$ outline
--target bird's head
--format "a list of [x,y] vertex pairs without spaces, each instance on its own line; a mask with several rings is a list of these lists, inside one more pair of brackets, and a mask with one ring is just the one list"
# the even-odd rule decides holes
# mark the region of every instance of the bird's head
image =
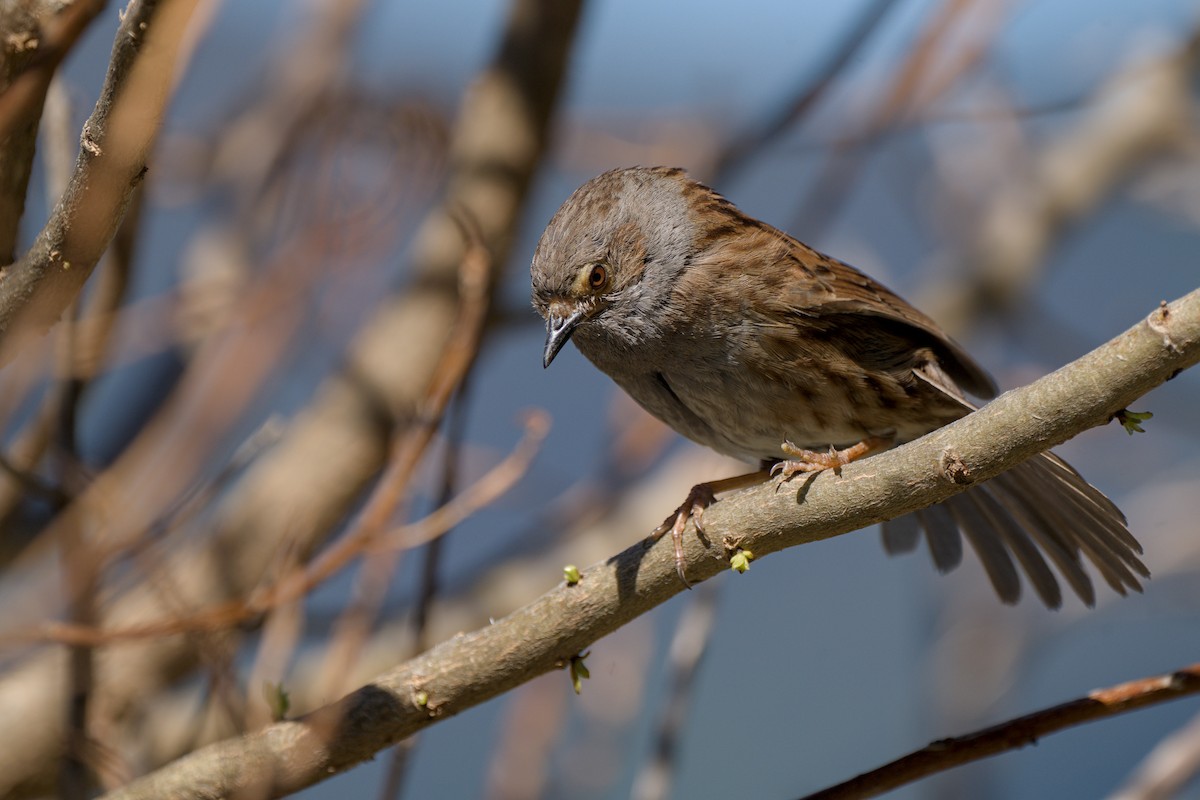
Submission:
[[622,169],[604,173],[581,186],[554,215],[539,241],[531,266],[533,306],[546,321],[547,334],[542,363],[547,367],[574,333],[581,329],[607,334],[623,345],[634,346],[650,327],[661,322],[662,300],[669,296],[672,282],[685,265],[692,248],[694,227],[684,190],[689,183],[682,170],[658,167]]

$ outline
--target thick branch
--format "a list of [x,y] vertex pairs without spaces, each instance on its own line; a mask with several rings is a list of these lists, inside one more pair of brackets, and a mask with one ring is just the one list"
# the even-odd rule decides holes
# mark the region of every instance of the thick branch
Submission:
[[[451,639],[340,700],[301,719],[279,723],[254,734],[221,742],[196,752],[110,795],[114,798],[225,796],[252,785],[279,797],[341,772],[442,718],[457,714],[562,664],[593,642],[681,591],[669,541],[646,550],[641,543],[586,571],[577,586],[559,585],[529,605],[488,627]],[[1199,289],[1172,304],[1164,305],[1124,334],[1032,385],[1005,394],[982,410],[910,444],[845,467],[840,475],[823,472],[802,486],[777,492],[771,483],[723,499],[705,514],[710,547],[688,535],[686,551],[688,577],[701,581],[727,568],[725,546],[739,546],[761,555],[794,545],[828,538],[938,502],[1092,426],[1103,424],[1135,399],[1200,360],[1200,293]]]

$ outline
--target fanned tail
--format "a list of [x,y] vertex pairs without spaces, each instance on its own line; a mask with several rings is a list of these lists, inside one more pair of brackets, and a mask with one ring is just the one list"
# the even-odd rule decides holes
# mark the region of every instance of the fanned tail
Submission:
[[892,554],[914,550],[923,531],[937,570],[947,572],[961,561],[964,534],[979,557],[993,587],[1004,603],[1016,603],[1021,594],[1018,565],[1040,598],[1051,609],[1062,605],[1062,590],[1048,559],[1073,591],[1090,607],[1095,604],[1095,591],[1084,565],[1085,557],[1114,591],[1124,596],[1129,590],[1142,591],[1139,578],[1148,578],[1150,573],[1138,556],[1143,549],[1129,531],[1123,514],[1105,495],[1085,481],[1068,463],[1051,453],[1044,453],[935,506],[883,524],[883,539],[886,550]]

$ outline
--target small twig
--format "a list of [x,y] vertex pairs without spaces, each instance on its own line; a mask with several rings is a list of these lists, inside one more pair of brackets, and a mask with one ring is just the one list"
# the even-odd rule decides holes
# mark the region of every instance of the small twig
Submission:
[[[416,655],[428,648],[428,619],[439,588],[439,576],[444,538],[453,528],[448,525],[443,533],[425,544],[421,555],[420,580],[412,623],[413,631],[412,655]],[[435,505],[439,510],[448,506],[454,501],[454,490],[457,483],[468,409],[469,375],[463,381],[454,397],[447,428],[441,483]],[[396,745],[389,756],[387,768],[379,793],[380,800],[400,800],[411,755],[421,736],[417,734]]]
[[[68,654],[66,739],[59,770],[59,796],[65,800],[84,800],[91,795],[92,784],[87,756],[89,738],[89,720],[95,676],[94,648],[90,644],[82,643],[71,646]],[[66,527],[61,538],[61,560],[65,581],[67,617],[72,624],[87,627],[95,625],[97,617],[96,598],[100,576],[91,552],[91,544],[82,527],[82,520]]]
[[[467,414],[469,390],[469,378],[464,380],[454,399],[454,403],[447,426],[446,441],[440,490],[434,508],[445,509],[452,503],[458,478]],[[426,544],[422,556],[421,576],[413,622],[416,653],[427,648],[429,644],[426,640],[427,621],[439,587],[439,571],[444,538],[454,527],[449,525],[443,533]]]
[[393,455],[385,472],[357,520],[343,536],[310,564],[303,573],[278,585],[253,607],[298,597],[342,568],[359,555],[379,537],[411,479],[438,427],[453,394],[472,366],[477,355],[489,303],[493,263],[479,239],[472,236],[463,258],[460,276],[460,311],[458,320],[435,371],[427,394],[414,422],[393,445]]
[[748,158],[755,155],[812,110],[827,93],[838,77],[842,75],[871,36],[883,23],[889,11],[899,6],[891,0],[876,0],[866,6],[814,76],[806,73],[804,82],[794,96],[780,106],[772,117],[759,126],[757,130],[744,134],[727,144],[718,156],[715,170],[719,175],[735,170]]
[[[21,643],[50,642],[69,644],[108,645],[193,631],[223,629],[257,616],[283,603],[291,602],[309,592],[330,575],[322,571],[315,573],[300,571],[263,590],[253,598],[219,605],[190,614],[113,629],[84,627],[60,623],[49,623],[30,630],[0,637],[0,647]],[[544,413],[533,412],[526,420],[526,433],[510,455],[442,509],[437,509],[424,519],[389,532],[380,542],[370,541],[362,543],[367,548],[405,549],[418,546],[434,539],[513,486],[526,470],[548,429],[548,419]]]
[[[916,113],[936,100],[936,95],[919,96],[919,91],[936,64],[940,46],[949,41],[971,4],[968,0],[944,0],[931,14],[928,22],[896,70],[885,94],[877,106],[871,110],[861,129],[868,138],[878,137],[896,124]],[[797,215],[809,230],[821,230],[827,227],[844,203],[853,187],[864,161],[862,156],[848,159],[841,150],[830,153],[820,173],[812,183]],[[960,77],[970,65],[963,62],[953,72],[955,78]],[[949,87],[943,82],[942,91]]]
[[526,436],[505,460],[498,464],[475,483],[419,521],[402,526],[382,536],[372,545],[372,549],[410,549],[436,540],[480,509],[494,501],[509,490],[525,473],[549,429],[549,417],[541,411],[529,411],[525,418]]
[[1083,723],[1105,718],[1200,692],[1200,664],[1195,664],[1170,674],[1146,678],[1091,692],[1087,696],[1020,717],[965,736],[942,739],[888,764],[830,788],[805,796],[802,800],[849,800],[876,796],[929,775],[963,764],[1035,743],[1043,736]]
[[200,476],[191,481],[147,527],[144,535],[130,537],[128,541],[109,542],[96,556],[105,563],[123,554],[137,555],[161,539],[170,530],[178,527],[198,513],[216,496],[228,488],[243,470],[282,437],[283,427],[280,418],[273,416],[267,419],[236,447],[232,455],[211,478]]
[[397,744],[387,764],[387,770],[380,791],[381,800],[398,800],[402,795],[409,759],[419,737],[414,735]]

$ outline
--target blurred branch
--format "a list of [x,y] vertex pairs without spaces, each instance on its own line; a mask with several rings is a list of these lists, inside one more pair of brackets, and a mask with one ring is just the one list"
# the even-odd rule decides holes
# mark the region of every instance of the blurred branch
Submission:
[[[426,399],[422,402],[416,423],[396,438],[388,468],[353,526],[341,538],[304,569],[294,571],[272,585],[258,588],[250,599],[241,598],[191,614],[178,613],[125,628],[100,630],[90,625],[48,623],[44,633],[49,639],[78,647],[111,644],[119,640],[164,636],[184,632],[227,628],[299,599],[369,549],[401,549],[431,542],[480,507],[509,489],[526,469],[549,426],[543,414],[531,414],[526,422],[527,434],[512,455],[457,498],[443,505],[422,521],[385,536],[384,528],[409,485],[452,397],[474,362],[485,323],[492,265],[478,245],[465,253],[462,270],[462,306]],[[9,641],[23,638],[18,634]]]
[[1185,725],[1159,741],[1124,785],[1110,796],[1108,800],[1167,800],[1182,796],[1183,789],[1200,771],[1200,715],[1196,715]]
[[[306,560],[342,519],[386,463],[388,438],[421,421],[422,403],[441,368],[460,308],[458,273],[466,247],[454,217],[473,220],[492,269],[503,269],[530,181],[544,153],[549,123],[582,4],[557,0],[515,1],[497,54],[464,99],[452,144],[452,167],[444,200],[426,219],[413,250],[412,277],[403,294],[386,300],[373,318],[367,320],[340,373],[318,390],[312,404],[298,415],[277,445],[258,459],[213,515],[213,535],[190,538],[168,554],[158,571],[193,609],[251,594],[286,541]],[[0,795],[27,795],[53,785],[53,764],[62,743],[62,653],[55,651],[30,656],[0,680],[0,706],[7,720],[38,720],[37,724],[10,725],[0,733]],[[102,651],[97,692],[113,708],[139,707],[154,691],[194,669],[201,655],[187,636],[169,636]],[[106,602],[100,625],[125,628],[162,615],[162,598],[142,586]]]
[[[0,476],[0,527],[11,524],[31,484],[20,477],[35,478],[34,472],[50,446],[57,430],[66,457],[77,458],[74,431],[62,431],[63,424],[72,426],[95,376],[106,361],[114,335],[119,306],[124,299],[131,275],[137,232],[140,224],[143,193],[138,189],[101,265],[94,289],[83,301],[83,312],[59,329],[59,378],[35,415],[24,423],[12,440],[9,455],[0,455],[0,467],[6,475]],[[52,487],[60,506],[77,493],[80,486]],[[20,553],[20,548],[0,548],[0,567],[7,567],[9,561]],[[23,356],[43,356],[25,350]]]
[[992,202],[970,229],[978,231],[954,261],[971,266],[941,280],[921,305],[949,331],[962,331],[981,317],[1006,311],[1022,300],[1039,275],[1049,249],[1067,227],[1100,204],[1145,162],[1185,148],[1192,141],[1193,77],[1200,64],[1200,33],[1197,29],[1178,51],[1149,65],[1139,60],[1120,69],[1093,93],[1075,122],[1032,157],[1029,168],[998,187],[989,187]]
[[[496,743],[490,754],[480,800],[515,800],[575,796],[603,796],[568,767],[560,771],[568,776],[555,781],[555,754],[570,737],[570,729],[580,724],[573,716],[578,715],[578,706],[570,703],[575,697],[569,688],[569,682],[553,676],[543,676],[519,688],[503,707]],[[622,686],[622,691],[637,691],[631,687]],[[614,777],[621,774],[621,770],[613,769]]]
[[658,800],[669,797],[679,760],[680,743],[685,730],[685,723],[693,698],[698,671],[711,643],[717,615],[718,583],[706,583],[697,587],[677,624],[668,655],[668,679],[665,705],[657,722],[652,753],[636,776],[630,795],[637,800]]
[[[383,674],[347,697],[294,721],[278,723],[246,737],[221,742],[194,753],[111,794],[110,800],[171,796],[182,798],[224,796],[251,785],[279,796],[319,782],[362,761],[441,718],[454,715],[564,664],[598,639],[682,591],[669,541],[648,549],[641,543],[585,571],[577,585],[560,584],[527,606],[484,628],[447,640],[425,654]],[[794,494],[770,483],[725,497],[706,513],[707,545],[694,536],[686,537],[687,575],[696,582],[728,569],[727,550],[738,547],[763,555],[791,546],[825,539],[938,502],[1090,427],[1101,424],[1144,393],[1200,360],[1200,289],[1162,308],[1123,334],[1038,382],[1005,394],[981,410],[912,443],[816,477]],[[949,459],[955,464],[954,478],[942,466]]]
[[780,105],[773,115],[754,130],[741,135],[724,146],[718,155],[714,173],[724,175],[742,165],[747,158],[756,155],[817,105],[837,79],[861,51],[873,32],[877,30],[887,17],[887,12],[901,6],[891,0],[876,0],[867,4],[835,49],[827,54],[826,59],[813,76],[806,71],[802,86],[785,102]]
[[475,362],[487,317],[495,270],[482,245],[472,231],[464,231],[473,243],[462,255],[459,288],[460,307],[429,383],[427,394],[418,405],[412,424],[395,438],[387,467],[355,523],[335,542],[302,571],[289,576],[248,603],[235,603],[232,609],[219,609],[213,614],[202,613],[197,617],[230,618],[222,625],[231,624],[244,615],[253,615],[299,598],[359,556],[379,538],[407,490],[420,463],[441,422],[450,401]]
[[[931,92],[921,93],[923,82],[929,78],[941,46],[952,40],[955,29],[964,27],[962,20],[969,17],[969,10],[976,0],[943,0],[931,13],[927,24],[896,69],[884,96],[862,124],[860,134],[872,139],[880,137],[898,123],[917,114],[936,100],[939,94]],[[827,228],[848,197],[858,178],[865,154],[859,153],[848,156],[844,147],[838,147],[827,158],[821,171],[808,191],[798,216],[810,230],[822,230]],[[981,51],[977,49],[964,56],[950,73],[953,78],[943,78],[936,87],[939,93],[945,91],[979,58]]]
[[183,57],[189,20],[198,0],[131,0],[116,35],[108,74],[94,112],[84,126],[76,168],[68,189],[30,250],[21,259],[0,271],[0,335],[5,346],[0,353],[0,364],[10,359],[21,345],[20,338],[38,336],[51,327],[65,308],[75,299],[115,233],[136,186],[140,183],[162,120],[178,66]]
[[[428,621],[441,587],[440,576],[445,541],[453,526],[447,526],[442,534],[423,545],[419,554],[420,576],[412,622],[412,655],[419,654],[430,646]],[[438,509],[446,509],[453,500],[463,455],[463,443],[467,418],[469,383],[465,378],[454,396],[445,430],[445,443],[440,484],[435,505]],[[384,779],[380,784],[379,800],[398,800],[402,795],[411,755],[420,739],[415,735],[396,745],[390,754]],[[349,669],[343,669],[341,673],[343,682],[337,692],[330,692],[327,696],[340,695],[356,683],[349,676]],[[368,632],[363,624],[362,638],[354,661],[360,660]],[[368,565],[381,559],[377,556],[367,560]]]
[[[382,531],[383,516],[376,520],[364,519],[345,537],[305,568],[296,570],[274,583],[256,588],[252,595],[190,613],[180,607],[171,614],[158,613],[152,619],[124,626],[99,627],[71,622],[48,622],[36,629],[0,635],[0,647],[39,642],[94,647],[201,631],[217,631],[233,627],[302,598],[357,557],[365,554],[394,553],[434,542],[451,529],[510,490],[526,472],[549,428],[548,418],[541,412],[530,412],[525,420],[525,434],[507,457],[460,493],[422,519],[390,531]],[[372,498],[378,509],[382,509],[392,487],[386,487]],[[180,511],[190,505],[196,495],[189,494],[176,508]],[[396,459],[403,468],[411,463],[408,459]],[[93,553],[91,559],[104,560]]]
[[5,39],[0,44],[0,265],[10,264],[15,257],[16,241],[34,159],[37,134],[48,90],[59,65],[88,25],[106,5],[105,0],[77,0],[65,3],[54,0],[37,0],[33,2],[7,2],[0,5],[0,31]]
[[886,765],[833,787],[805,796],[804,800],[851,800],[874,797],[927,776],[963,764],[1036,743],[1041,737],[1077,725],[1113,716],[1200,692],[1200,664],[1195,664],[1170,674],[1142,679],[1091,692],[1087,696],[1017,718],[965,736],[942,739]]
[[230,126],[229,132],[218,141],[213,166],[215,183],[229,182],[250,189],[241,193],[242,214],[254,214],[260,204],[277,212],[275,204],[265,202],[264,196],[275,184],[285,159],[295,151],[297,143],[316,128],[320,115],[339,112],[331,110],[332,102],[344,91],[353,60],[347,56],[354,47],[364,12],[369,4],[364,0],[340,0],[334,3],[309,3],[302,12],[313,15],[300,36],[285,47],[286,56],[274,62],[264,82],[267,86],[265,94]]
[[[428,426],[426,399],[436,381],[448,387],[445,356],[453,338],[460,305],[458,273],[467,249],[455,217],[468,219],[478,227],[479,243],[486,250],[490,271],[503,268],[527,187],[544,148],[548,122],[579,11],[579,3],[516,2],[499,54],[465,99],[452,146],[453,170],[444,202],[432,211],[421,228],[414,257],[414,281],[403,295],[388,300],[356,340],[342,373],[330,379],[272,452],[258,464],[220,514],[219,528],[233,541],[277,539],[287,530],[302,524],[305,539],[336,524],[386,462],[385,440],[392,426]],[[481,302],[485,317],[499,275],[487,274]]]

